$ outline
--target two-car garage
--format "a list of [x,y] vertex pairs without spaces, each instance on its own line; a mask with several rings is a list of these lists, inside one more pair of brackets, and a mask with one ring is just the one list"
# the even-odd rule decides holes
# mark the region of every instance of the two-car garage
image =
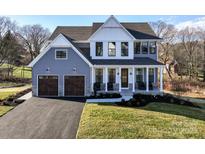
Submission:
[[[59,87],[62,87],[62,86],[59,86],[60,82],[59,76],[55,75],[39,75],[38,78],[38,96],[45,97],[53,97],[58,96],[59,92]],[[84,76],[80,76],[66,75],[63,77],[63,83],[62,83],[63,87],[63,96],[67,97],[80,96],[84,96],[85,94],[85,78]]]

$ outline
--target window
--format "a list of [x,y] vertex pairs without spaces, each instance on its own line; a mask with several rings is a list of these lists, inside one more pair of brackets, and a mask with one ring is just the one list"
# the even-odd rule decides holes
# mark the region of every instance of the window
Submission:
[[134,42],[134,54],[140,54],[141,50],[141,43],[139,42]]
[[149,68],[149,80],[152,84],[154,81],[154,73],[155,69],[153,68]]
[[96,56],[103,56],[103,42],[96,42]]
[[121,56],[128,56],[128,42],[121,42]]
[[156,42],[150,42],[150,51],[149,49],[150,54],[155,54],[156,52]]
[[108,82],[111,83],[115,83],[116,71],[115,69],[108,69],[108,74],[109,74],[108,78]]
[[95,72],[96,77],[95,75],[96,79],[95,77],[96,80],[96,83],[103,83],[103,69],[96,69]]
[[111,56],[116,56],[116,43],[114,42],[109,42],[108,45],[108,55]]
[[148,42],[142,42],[142,52],[143,54],[147,54],[148,52]]
[[136,69],[136,82],[142,82],[143,80],[143,68],[140,68]]
[[55,51],[55,59],[63,59],[61,60],[66,59],[67,59],[67,50],[59,49]]

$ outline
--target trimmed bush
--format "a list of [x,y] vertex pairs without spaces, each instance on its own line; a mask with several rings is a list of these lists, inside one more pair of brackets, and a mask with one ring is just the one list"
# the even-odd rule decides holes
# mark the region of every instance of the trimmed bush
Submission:
[[93,95],[86,98],[89,99],[93,99],[100,98],[98,99],[103,98],[121,98],[122,97],[120,93],[100,93],[96,95]]
[[182,105],[193,107],[201,108],[201,107],[195,104],[190,101],[181,99],[181,98],[174,97],[174,96],[170,94],[158,95],[153,96],[155,95],[141,94],[135,94],[134,96],[133,94],[133,99],[128,100],[130,101],[125,101],[123,98],[121,102],[116,102],[117,105],[122,106],[135,107],[139,107],[144,106],[152,102],[166,103]]

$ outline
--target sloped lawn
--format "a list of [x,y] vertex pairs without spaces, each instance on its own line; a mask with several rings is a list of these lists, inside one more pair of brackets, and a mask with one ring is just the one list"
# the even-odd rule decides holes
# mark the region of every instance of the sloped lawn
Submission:
[[201,109],[183,106],[164,103],[151,103],[146,106],[139,108],[134,108],[122,107],[114,105],[108,104],[101,105],[95,104],[86,104],[82,115],[77,136],[77,138],[139,138],[143,139],[152,138],[205,138],[205,110]]
[[30,86],[32,85],[27,85],[20,87],[6,88],[0,89],[0,100],[3,100],[13,95],[17,94],[17,93],[25,90],[32,87]]
[[14,108],[11,106],[0,106],[0,117],[12,109]]

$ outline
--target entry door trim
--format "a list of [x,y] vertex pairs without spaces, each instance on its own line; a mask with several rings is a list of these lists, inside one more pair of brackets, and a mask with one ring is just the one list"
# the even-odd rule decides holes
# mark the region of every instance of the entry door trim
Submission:
[[[127,68],[121,68],[121,89],[129,89],[129,69]],[[127,87],[123,87],[122,84],[122,70],[126,70],[127,72]]]

